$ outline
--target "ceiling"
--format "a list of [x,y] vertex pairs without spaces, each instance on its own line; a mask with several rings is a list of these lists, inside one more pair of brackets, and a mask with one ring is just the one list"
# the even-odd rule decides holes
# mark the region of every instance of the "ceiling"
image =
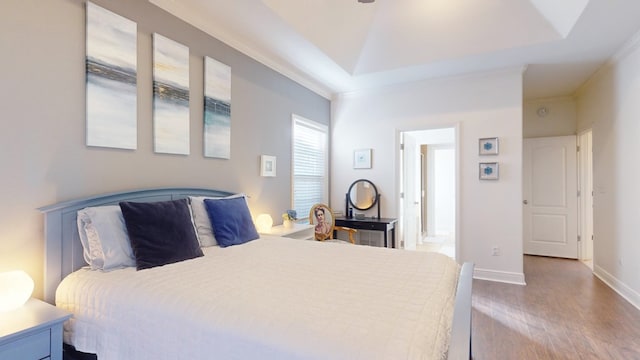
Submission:
[[601,66],[640,30],[640,0],[378,0],[367,5],[351,0],[150,0],[154,4],[253,58],[328,98],[336,94],[438,77],[451,76],[513,68],[524,68],[524,94],[527,99],[554,97],[572,95]]

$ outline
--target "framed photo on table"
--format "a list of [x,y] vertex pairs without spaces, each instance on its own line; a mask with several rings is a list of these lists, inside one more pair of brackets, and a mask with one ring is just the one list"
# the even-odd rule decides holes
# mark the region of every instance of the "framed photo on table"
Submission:
[[314,204],[310,211],[309,218],[309,224],[314,226],[315,239],[320,241],[332,238],[333,234],[335,221],[335,217],[333,211],[327,206],[323,204]]

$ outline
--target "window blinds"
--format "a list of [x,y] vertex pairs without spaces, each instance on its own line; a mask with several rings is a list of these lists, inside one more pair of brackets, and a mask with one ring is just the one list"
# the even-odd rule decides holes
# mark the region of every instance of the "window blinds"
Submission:
[[314,204],[319,203],[326,203],[328,190],[327,172],[328,163],[327,136],[327,127],[309,120],[293,115],[293,130],[292,181],[293,207],[300,218],[306,217]]

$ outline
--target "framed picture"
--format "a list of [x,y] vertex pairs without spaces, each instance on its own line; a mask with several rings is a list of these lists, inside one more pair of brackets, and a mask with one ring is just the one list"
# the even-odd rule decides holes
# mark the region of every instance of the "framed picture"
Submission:
[[276,156],[261,155],[261,171],[260,175],[263,177],[275,177],[276,175]]
[[479,179],[482,180],[498,180],[499,178],[499,164],[496,162],[492,162],[490,163],[480,163],[479,166]]
[[330,208],[323,204],[316,204],[310,209],[309,219],[309,223],[314,226],[315,239],[320,240],[331,239],[333,233],[335,221],[333,212]]
[[190,112],[189,57],[189,47],[156,33],[153,33],[153,122],[154,152],[159,153],[186,155],[190,155]]
[[360,149],[358,150],[354,150],[354,156],[353,169],[371,169],[371,159],[372,149]]
[[225,159],[230,159],[231,141],[231,68],[228,66],[212,58],[205,56],[204,59],[204,156],[209,157]]
[[479,155],[498,155],[499,151],[498,147],[499,143],[498,139],[499,138],[496,137],[492,138],[483,138],[479,139]]
[[136,23],[109,11],[88,1],[86,8],[86,146],[93,146],[136,150],[137,146],[138,125],[137,118],[137,27]]

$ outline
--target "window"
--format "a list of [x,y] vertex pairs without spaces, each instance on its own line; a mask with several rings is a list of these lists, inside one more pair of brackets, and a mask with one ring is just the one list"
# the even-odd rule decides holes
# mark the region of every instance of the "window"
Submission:
[[292,208],[295,209],[299,218],[307,217],[312,206],[317,203],[327,203],[328,193],[328,131],[327,126],[305,119],[294,114],[292,118],[293,122],[292,141]]

